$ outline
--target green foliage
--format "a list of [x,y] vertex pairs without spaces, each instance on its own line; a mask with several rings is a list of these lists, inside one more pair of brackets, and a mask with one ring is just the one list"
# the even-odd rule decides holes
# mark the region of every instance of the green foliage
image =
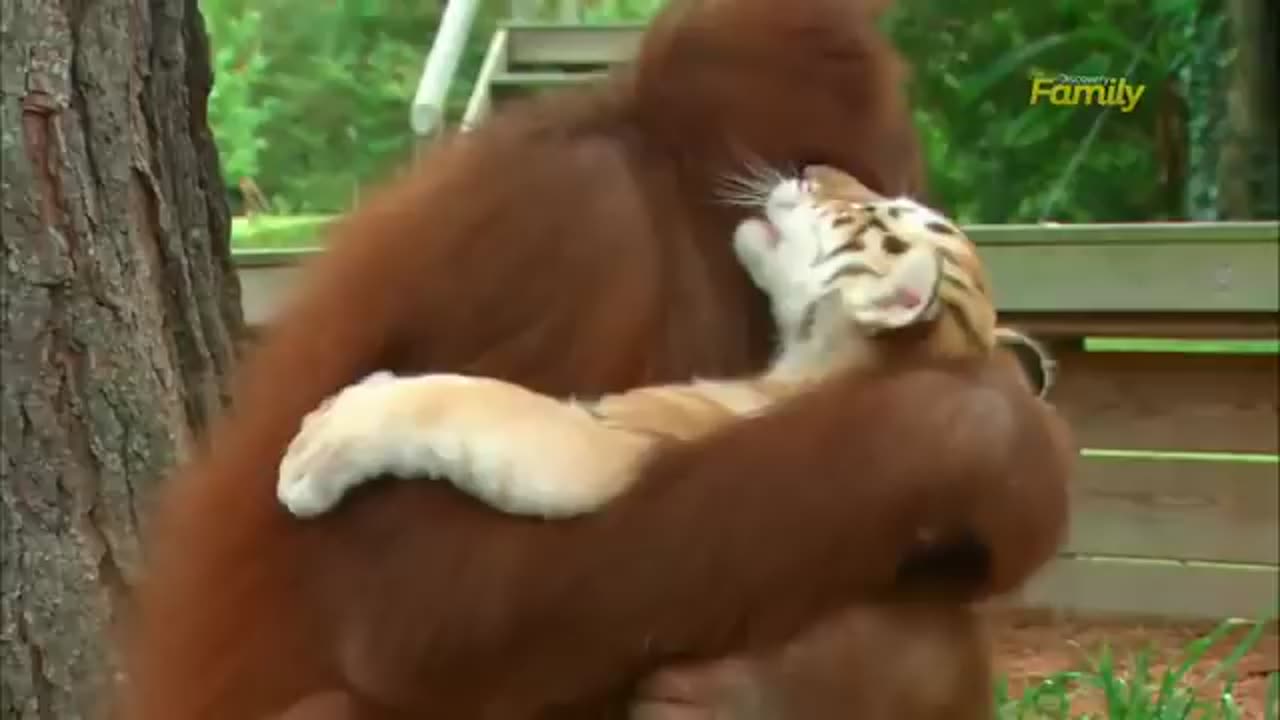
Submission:
[[[1227,19],[1223,13],[1202,12],[1182,29],[1185,39],[1191,47],[1187,65],[1180,70],[1180,79],[1186,86],[1189,103],[1202,110],[1191,115],[1189,127],[1189,146],[1192,172],[1188,180],[1188,206],[1190,217],[1199,220],[1216,219],[1218,153],[1223,127],[1217,120],[1225,114],[1225,93],[1220,89],[1226,81],[1231,56],[1225,48]],[[1219,0],[1206,0],[1206,7],[1220,9],[1222,4]]]
[[[1218,148],[1224,137],[1224,87],[1234,55],[1222,0],[1056,0],[1014,5],[987,0],[899,0],[885,23],[914,67],[915,118],[925,144],[933,201],[965,223],[1145,221],[1166,218],[1216,219],[1216,192],[1222,177]],[[244,0],[202,0],[215,48],[216,84],[210,112],[229,182],[252,177],[280,212],[343,212],[355,198],[360,186],[389,172],[409,155],[413,141],[406,116],[443,3],[402,0],[283,0],[259,4]],[[1133,113],[1092,106],[1028,105],[1032,76],[1061,74],[1122,77],[1147,89]],[[460,115],[494,25],[509,3],[493,0],[484,5],[450,96],[451,117]],[[643,22],[664,0],[596,0],[578,3],[583,22]],[[559,18],[561,0],[540,0],[533,9],[538,20]],[[1163,140],[1156,127],[1173,122],[1183,136]]]
[[333,219],[333,215],[298,215],[280,216],[259,215],[251,217],[233,217],[231,236],[232,246],[234,250],[295,250],[320,248],[324,226]]
[[[887,29],[914,66],[913,89],[917,110],[915,119],[925,144],[934,201],[964,222],[1032,222],[1044,219],[1066,222],[1143,221],[1187,214],[1186,188],[1175,180],[1172,193],[1161,180],[1161,152],[1155,128],[1159,113],[1169,111],[1160,94],[1167,78],[1174,81],[1169,91],[1185,100],[1187,84],[1197,83],[1203,108],[1222,99],[1216,75],[1188,72],[1194,58],[1222,66],[1230,60],[1217,35],[1224,23],[1220,0],[1154,0],[1148,4],[1121,0],[1064,0],[1012,5],[991,0],[899,0],[886,20]],[[1148,89],[1131,114],[1097,107],[1029,106],[1030,80],[1037,74],[1123,77]],[[641,20],[663,3],[605,1],[587,8],[588,21]],[[1221,131],[1214,112],[1192,112],[1190,119],[1204,144],[1217,144]],[[1201,152],[1201,177],[1216,176],[1216,155]]]
[[258,176],[260,151],[268,145],[263,129],[270,116],[280,106],[277,98],[254,99],[253,88],[264,77],[266,59],[257,49],[262,23],[261,14],[255,10],[247,10],[237,15],[211,13],[208,17],[210,34],[219,40],[212,53],[215,85],[210,97],[209,112],[223,165],[224,176],[234,179]]
[[[1150,220],[1164,215],[1155,179],[1158,173],[1154,130],[1163,80],[1179,68],[1195,41],[1181,32],[1194,16],[1199,0],[1163,0],[1150,4],[1113,0],[1067,0],[1015,6],[983,0],[957,0],[946,5],[925,0],[900,1],[889,21],[889,30],[915,67],[913,89],[936,201],[965,222],[1032,222],[1043,219],[1066,222]],[[1148,88],[1131,114],[1095,106],[1029,105],[1031,81],[1036,75],[1115,76]]]
[[[229,185],[250,177],[269,196],[274,210],[284,212],[340,212],[351,205],[361,185],[385,175],[409,158],[414,141],[408,122],[409,107],[444,4],[401,0],[276,0],[270,4],[241,0],[200,0],[214,48],[215,79],[210,116]],[[464,54],[460,76],[451,89],[450,105],[456,114],[472,89],[466,78],[474,77],[496,17],[491,8],[481,13],[473,42]]]
[[[651,17],[665,4],[665,0],[578,0],[572,4],[579,21],[587,23],[611,23],[644,21]],[[542,22],[562,20],[565,0],[534,0],[523,8],[524,14],[519,19],[525,21],[534,21]]]
[[[1222,678],[1223,690],[1210,699],[1200,683],[1191,681],[1190,672],[1201,664],[1208,652],[1240,626],[1229,620],[1187,647],[1180,662],[1157,676],[1151,672],[1152,656],[1146,650],[1134,657],[1128,672],[1120,672],[1109,648],[1104,647],[1099,657],[1087,669],[1057,673],[1029,688],[1019,697],[1010,697],[1007,680],[1000,680],[995,688],[998,720],[1024,720],[1080,718],[1096,720],[1245,720],[1246,715],[1233,696],[1234,670],[1242,658],[1256,646],[1269,625],[1266,621],[1257,622],[1222,660],[1212,668],[1205,679]],[[1272,672],[1268,680],[1268,691],[1262,720],[1280,720],[1280,673]],[[1073,700],[1082,691],[1100,694],[1106,709],[1102,716],[1072,712]]]

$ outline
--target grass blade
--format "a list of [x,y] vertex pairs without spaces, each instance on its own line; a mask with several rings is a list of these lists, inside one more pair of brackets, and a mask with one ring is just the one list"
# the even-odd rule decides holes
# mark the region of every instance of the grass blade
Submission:
[[1280,720],[1280,672],[1272,672],[1269,677],[1264,709],[1265,720]]
[[1272,619],[1257,621],[1242,640],[1223,661],[1208,674],[1207,679],[1211,680],[1217,677],[1222,672],[1234,669],[1241,659],[1257,645]]

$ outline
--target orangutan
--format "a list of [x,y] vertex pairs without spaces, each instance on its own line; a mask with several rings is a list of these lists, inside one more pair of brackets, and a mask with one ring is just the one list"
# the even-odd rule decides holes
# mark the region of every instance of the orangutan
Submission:
[[[770,312],[726,242],[744,211],[714,202],[713,186],[750,152],[772,166],[827,164],[852,174],[883,194],[910,194],[920,188],[919,154],[901,87],[905,68],[873,24],[882,2],[856,0],[673,0],[647,31],[636,62],[602,83],[512,103],[473,132],[446,140],[330,230],[330,250],[308,268],[302,288],[239,371],[233,406],[163,495],[149,534],[149,572],[140,585],[119,710],[127,720],[255,720],[290,710],[290,720],[612,718],[663,710],[661,694],[700,674],[727,675],[708,662],[737,655],[742,681],[722,702],[744,708],[733,718],[976,718],[986,711],[988,666],[979,626],[964,603],[1015,588],[1054,554],[1065,528],[1071,445],[1066,428],[1007,359],[965,363],[904,359],[886,372],[834,378],[772,412],[657,455],[632,490],[591,516],[552,523],[504,516],[437,482],[375,483],[318,520],[292,518],[275,500],[276,465],[303,416],[336,390],[374,371],[464,373],[499,378],[551,395],[595,395],[701,375],[738,375],[763,368],[772,344]],[[932,691],[908,690],[921,671],[939,678]]]

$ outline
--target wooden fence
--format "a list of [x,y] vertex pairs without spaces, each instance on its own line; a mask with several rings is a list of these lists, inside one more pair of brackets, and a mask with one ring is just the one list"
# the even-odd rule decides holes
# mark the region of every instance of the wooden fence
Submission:
[[[1181,338],[1273,340],[1280,336],[1280,223],[1242,223],[968,227],[991,270],[1003,319],[1050,342],[1061,370],[1052,399],[1071,421],[1085,450],[1074,485],[1074,520],[1066,552],[1025,590],[1019,601],[1028,606],[1095,614],[1137,614],[1175,618],[1257,617],[1280,609],[1280,396],[1280,356],[1274,351],[1196,352],[1186,346],[1112,340]],[[246,318],[253,324],[267,323],[293,286],[305,252],[238,253]]]

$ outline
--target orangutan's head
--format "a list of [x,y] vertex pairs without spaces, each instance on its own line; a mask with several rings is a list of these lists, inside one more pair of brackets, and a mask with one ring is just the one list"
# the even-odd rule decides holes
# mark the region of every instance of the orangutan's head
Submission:
[[653,24],[637,57],[634,89],[648,134],[667,143],[667,151],[684,155],[696,172],[729,174],[740,170],[744,154],[776,167],[792,168],[810,164],[829,164],[853,174],[881,193],[915,195],[922,189],[920,155],[905,96],[906,65],[874,24],[888,2],[884,0],[672,0]]

